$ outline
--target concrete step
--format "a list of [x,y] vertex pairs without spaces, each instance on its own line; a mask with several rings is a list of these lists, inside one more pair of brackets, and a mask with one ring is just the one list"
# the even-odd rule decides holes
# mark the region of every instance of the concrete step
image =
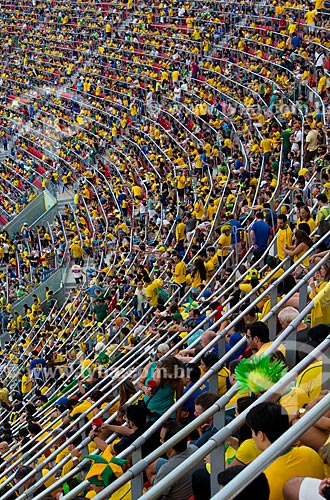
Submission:
[[7,157],[9,152],[7,151],[0,151],[0,161],[4,161],[6,157]]
[[57,207],[59,213],[64,214],[64,208],[67,203],[70,207],[70,204],[72,207],[73,201],[73,197],[63,198],[61,199],[57,198]]

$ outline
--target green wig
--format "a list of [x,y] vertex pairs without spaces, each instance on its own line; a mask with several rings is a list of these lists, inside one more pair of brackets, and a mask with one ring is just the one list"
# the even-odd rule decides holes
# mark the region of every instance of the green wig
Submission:
[[239,392],[250,392],[256,395],[266,391],[282,378],[288,369],[282,361],[276,360],[272,361],[270,356],[262,356],[258,357],[254,356],[248,359],[242,359],[235,371],[235,376],[236,380],[239,385]]

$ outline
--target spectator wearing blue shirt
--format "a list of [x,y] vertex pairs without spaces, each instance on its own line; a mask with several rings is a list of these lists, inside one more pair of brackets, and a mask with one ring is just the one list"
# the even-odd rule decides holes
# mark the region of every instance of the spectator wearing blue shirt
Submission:
[[234,162],[234,169],[235,171],[239,171],[242,166],[244,169],[242,161],[239,159],[241,158],[239,158],[237,153],[236,152],[233,156]]
[[241,241],[241,237],[240,230],[244,229],[243,228],[240,221],[237,220],[232,218],[227,217],[226,219],[231,226],[232,230],[231,243],[231,245],[235,245],[240,243]]
[[[183,405],[181,411],[181,416],[185,425],[195,419],[195,399],[201,394],[209,390],[209,386],[207,382],[196,389]],[[201,375],[201,371],[199,367],[192,363],[185,366],[185,381],[184,379],[185,388],[183,394],[187,393],[190,388],[199,380]]]
[[104,291],[103,288],[97,285],[93,285],[91,286],[85,290],[86,294],[90,295],[93,299],[95,299]]
[[39,379],[37,378],[44,379],[45,377],[45,370],[47,366],[47,363],[45,359],[41,357],[39,357],[38,352],[34,350],[31,355],[30,367],[29,368],[32,373],[32,377],[35,379]]
[[294,49],[295,50],[301,46],[302,42],[302,36],[295,33],[292,34],[291,42],[292,46]]
[[264,220],[264,216],[261,211],[256,214],[256,219],[251,228],[250,233],[251,242],[252,246],[252,250],[254,257],[254,262],[258,261],[262,257],[265,252],[267,248],[270,234],[270,227]]
[[[236,345],[243,337],[245,329],[245,322],[243,318],[235,325],[234,329],[235,331],[226,335],[226,353],[230,351],[234,345]],[[246,340],[243,345],[233,354],[230,356],[226,362],[226,366],[229,367],[229,364],[234,360],[239,358],[244,355],[247,345]]]
[[239,170],[240,174],[239,179],[240,187],[243,189],[248,189],[250,185],[250,173],[245,169],[243,165],[241,165]]

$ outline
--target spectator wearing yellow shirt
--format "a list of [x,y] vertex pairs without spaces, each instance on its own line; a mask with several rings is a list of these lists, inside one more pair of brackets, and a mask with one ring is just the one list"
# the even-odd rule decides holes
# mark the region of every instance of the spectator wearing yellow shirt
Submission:
[[264,139],[260,142],[260,146],[262,150],[263,154],[264,162],[265,167],[267,165],[268,167],[273,147],[273,141],[270,137],[269,133],[265,133],[264,135]]
[[204,206],[203,199],[200,195],[200,197],[198,197],[198,201],[194,204],[194,214],[197,220],[201,220],[204,214]]
[[21,380],[21,392],[23,396],[31,391],[33,387],[33,382],[29,374],[28,368],[23,371],[22,379]]
[[179,251],[183,251],[184,250],[184,246],[185,230],[186,227],[184,223],[180,217],[177,217],[176,220],[177,222],[175,234],[176,240],[176,250]]
[[[313,243],[305,231],[298,229],[295,234],[295,242],[294,246],[285,246],[284,249],[285,254],[293,257],[293,261],[296,262],[312,247]],[[308,267],[310,263],[309,260],[309,256],[307,256],[302,263],[303,266]]]
[[206,278],[207,278],[207,274],[204,262],[201,258],[197,258],[194,263],[194,267],[191,273],[191,278],[192,280],[191,285],[193,294],[194,293],[198,293],[198,287],[203,284],[205,284]]
[[315,24],[315,18],[317,14],[317,10],[313,9],[314,10],[310,10],[305,13],[304,17],[307,25],[312,26],[316,25]]
[[72,254],[74,260],[76,264],[83,262],[83,250],[79,242],[78,241],[74,241],[69,247]]
[[[74,408],[72,410],[69,414],[68,416],[64,417],[63,422],[64,426],[65,425],[69,423],[83,413],[84,413],[90,409],[93,403],[92,402],[87,400],[83,401],[80,404],[79,402],[74,400],[70,400],[70,402],[75,404]],[[90,421],[94,416],[94,414],[91,410],[91,412],[87,414],[87,417]]]
[[181,73],[177,70],[174,70],[171,75],[172,79],[172,81],[173,85],[178,82],[180,74]]
[[326,219],[330,214],[330,206],[327,197],[325,193],[321,193],[317,195],[318,207],[319,209],[316,216],[316,225],[317,225],[322,221]]
[[176,177],[176,184],[177,188],[178,196],[180,200],[184,200],[184,194],[185,190],[186,178],[181,171],[179,171],[177,176]]
[[320,95],[322,98],[323,100],[326,96],[327,92],[327,78],[323,70],[322,70],[318,72],[319,80],[317,86],[317,90]]
[[133,197],[139,199],[141,198],[142,194],[142,189],[141,187],[137,185],[133,185],[132,188]]
[[226,211],[231,211],[231,209],[233,209],[236,199],[235,195],[231,192],[230,188],[227,187],[225,190],[226,199],[225,202],[226,207]]
[[228,255],[230,251],[231,243],[231,239],[232,233],[230,224],[225,224],[221,229],[221,234],[217,244],[218,252],[217,250],[217,255],[220,263],[222,262],[224,257],[228,256]]
[[278,257],[282,262],[285,258],[284,246],[292,246],[292,231],[287,222],[287,216],[284,214],[279,214],[277,221],[278,226],[277,237],[276,241],[277,245]]
[[[273,344],[270,340],[270,336],[269,329],[267,325],[261,321],[257,321],[251,324],[247,324],[246,327],[247,332],[246,335],[246,339],[248,346],[254,354],[258,357],[264,354],[264,352]],[[281,344],[277,349],[285,356],[286,352],[285,347]]]
[[182,297],[184,296],[186,281],[186,271],[187,273],[186,265],[181,259],[179,255],[180,254],[175,253],[173,256],[174,263],[173,276],[173,281],[180,286],[180,296]]
[[310,229],[310,234],[315,230],[316,224],[310,213],[309,207],[305,206],[302,206],[299,211],[299,217],[298,217],[296,226],[298,230],[299,229],[299,225],[303,223],[308,224],[308,225]]
[[324,7],[324,0],[316,0],[315,3],[315,9],[318,11],[323,9]]
[[217,211],[217,207],[214,200],[210,200],[208,205],[207,210],[208,219],[211,223],[212,222]]
[[221,149],[223,153],[227,156],[229,156],[231,154],[232,146],[232,141],[228,138],[227,137],[224,141],[224,143],[222,149]]
[[[288,480],[297,476],[302,477],[307,476],[319,479],[324,477],[323,463],[319,455],[314,450],[307,446],[299,446],[291,448],[274,460],[264,471],[269,485],[270,493],[269,500],[280,500],[284,499],[283,488]],[[275,403],[269,402],[257,404],[247,413],[246,423],[252,430],[254,440],[259,450],[264,451],[276,440],[286,432],[290,426],[289,416],[283,407]],[[295,498],[292,496],[285,496],[285,498]]]

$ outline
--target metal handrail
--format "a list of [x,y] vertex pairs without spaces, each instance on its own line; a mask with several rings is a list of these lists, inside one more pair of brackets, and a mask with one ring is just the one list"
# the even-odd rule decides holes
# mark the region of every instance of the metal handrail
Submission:
[[[238,416],[210,439],[206,444],[201,447],[188,459],[181,464],[180,468],[177,468],[169,474],[146,493],[146,499],[150,500],[155,498],[171,484],[180,477],[195,464],[232,434],[244,423],[246,415],[251,408],[261,402],[266,401],[278,393],[315,359],[316,356],[323,352],[330,345],[330,337],[326,337],[328,338],[323,342],[308,355],[297,365],[293,368],[278,382],[247,409]],[[181,439],[189,434],[193,428],[200,425],[224,407],[230,399],[235,393],[238,387],[234,386],[211,407],[189,424],[172,438],[167,441],[152,453],[134,465],[118,479],[95,496],[95,500],[102,500],[111,494],[128,481],[135,477],[144,470],[146,466],[160,456]],[[290,323],[290,324],[267,351],[265,354],[275,351],[276,347],[290,334],[306,312],[310,307],[304,309],[295,320]],[[70,494],[63,499],[68,500],[72,498]]]
[[231,500],[233,494],[237,495],[267,467],[272,463],[283,453],[287,450],[289,446],[294,444],[304,432],[308,431],[327,411],[330,403],[330,394],[328,394],[309,410],[305,417],[297,422],[272,444],[259,456],[252,462],[218,493],[212,497],[212,500]]

